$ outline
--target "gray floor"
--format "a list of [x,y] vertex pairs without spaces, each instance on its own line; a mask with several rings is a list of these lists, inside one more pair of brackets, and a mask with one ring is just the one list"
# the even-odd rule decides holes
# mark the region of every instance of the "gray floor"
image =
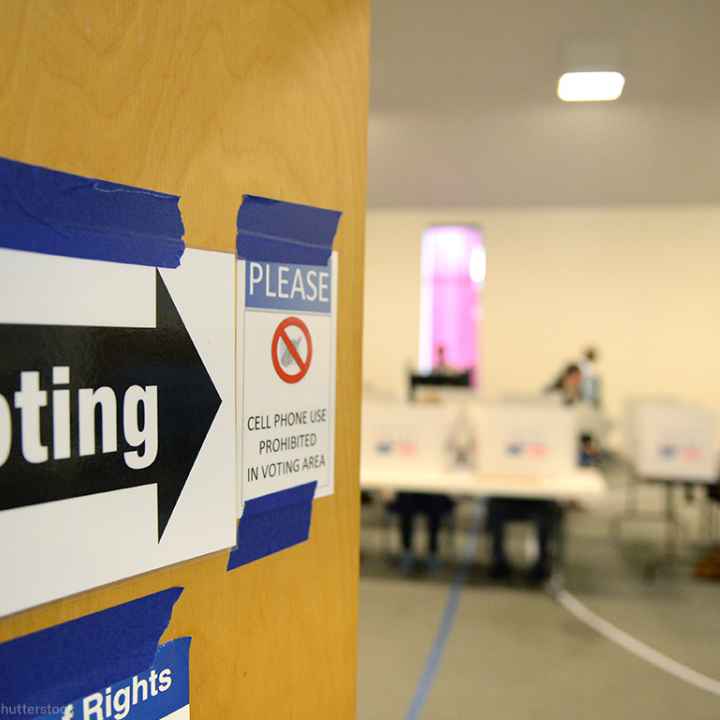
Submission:
[[[462,591],[457,614],[434,681],[420,717],[435,720],[476,718],[511,719],[621,719],[720,718],[720,698],[688,685],[627,652],[579,622],[543,591],[529,589],[520,581],[504,586],[493,585],[485,578],[486,546],[483,540]],[[720,681],[720,584],[691,579],[691,561],[703,548],[697,541],[702,503],[679,501],[687,530],[678,562],[671,566],[659,563],[663,535],[660,523],[636,520],[623,524],[622,537],[610,531],[610,519],[621,510],[625,495],[622,472],[611,476],[613,490],[603,506],[571,514],[564,586],[597,614],[671,658]],[[443,549],[448,564],[434,577],[422,573],[404,579],[387,559],[388,542],[395,538],[377,524],[378,514],[370,508],[363,520],[363,562],[360,603],[359,720],[397,720],[406,717],[441,621],[456,567],[451,546]],[[644,488],[639,496],[642,510],[661,509],[662,497],[656,488]],[[519,526],[514,532],[512,550],[516,559],[523,563],[527,532]],[[462,546],[467,523],[460,520],[456,543]]]

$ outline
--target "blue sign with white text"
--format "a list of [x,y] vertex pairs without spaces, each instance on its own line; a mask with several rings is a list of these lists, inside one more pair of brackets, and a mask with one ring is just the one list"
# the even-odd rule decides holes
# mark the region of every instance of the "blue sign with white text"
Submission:
[[35,716],[35,720],[110,720],[159,720],[189,706],[189,654],[191,637],[183,637],[159,646],[152,666],[137,674],[91,693],[64,706],[48,708],[52,711]]
[[248,260],[245,263],[245,295],[246,307],[269,310],[290,310],[298,312],[312,312],[329,314],[331,310],[331,265],[321,266],[252,261]]

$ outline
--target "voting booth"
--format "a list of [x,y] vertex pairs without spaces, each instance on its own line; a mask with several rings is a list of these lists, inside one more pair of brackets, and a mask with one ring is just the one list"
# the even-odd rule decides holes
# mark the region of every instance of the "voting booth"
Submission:
[[574,409],[543,401],[483,403],[469,397],[463,402],[429,403],[409,403],[366,401],[363,405],[362,466],[376,472],[412,474],[414,468],[424,474],[469,471],[477,474],[542,476],[571,474],[577,466],[578,450],[578,419]]
[[469,407],[463,405],[424,403],[372,402],[363,403],[362,440],[362,465],[377,471],[406,473],[411,474],[414,469],[421,472],[444,472],[472,468],[476,463],[476,427]]
[[717,416],[709,410],[669,399],[647,399],[634,400],[627,404],[624,421],[625,447],[635,471],[642,478],[663,480],[680,480],[714,483],[718,476]]
[[0,39],[4,84],[13,100],[0,108],[0,336],[4,342],[0,368],[0,699],[3,716],[75,720],[215,720],[219,718],[354,718],[356,678],[361,362],[368,82],[369,8],[367,0],[305,0],[301,4],[139,0],[128,3],[3,1]]
[[481,473],[505,475],[532,475],[536,476],[571,473],[577,465],[578,442],[576,416],[572,409],[546,402],[522,402],[518,401],[483,405],[477,412],[478,442],[478,469]]

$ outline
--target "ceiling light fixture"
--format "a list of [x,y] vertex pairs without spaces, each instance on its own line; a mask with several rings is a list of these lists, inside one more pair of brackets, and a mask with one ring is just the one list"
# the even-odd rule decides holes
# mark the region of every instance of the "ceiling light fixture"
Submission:
[[562,73],[557,84],[557,94],[560,99],[567,102],[597,102],[617,100],[622,94],[625,83],[625,76],[619,71],[622,66],[620,48],[612,39],[593,36],[569,38],[563,45]]
[[581,71],[579,72],[568,72],[563,74],[558,81],[557,92],[559,99],[568,102],[596,102],[617,100],[622,94],[625,82],[623,74],[616,71]]

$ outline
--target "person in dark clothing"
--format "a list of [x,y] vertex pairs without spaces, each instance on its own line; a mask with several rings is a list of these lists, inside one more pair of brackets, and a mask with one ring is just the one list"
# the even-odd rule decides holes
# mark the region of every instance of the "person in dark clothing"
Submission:
[[505,527],[508,523],[516,521],[529,521],[535,524],[538,543],[538,557],[528,574],[528,579],[533,582],[542,582],[550,577],[552,570],[551,552],[550,547],[557,530],[561,509],[554,501],[505,498],[492,498],[488,501],[487,512],[487,529],[492,539],[492,563],[489,575],[494,579],[505,579],[513,573],[505,551]]
[[[492,498],[488,501],[487,514],[487,528],[492,540],[492,563],[489,575],[494,579],[505,579],[513,573],[505,551],[504,529],[506,524],[517,521],[529,521],[535,524],[538,544],[538,556],[528,575],[530,581],[539,583],[549,578],[552,572],[551,544],[557,533],[562,510],[555,501],[507,498]],[[549,394],[556,394],[564,405],[572,405],[581,400],[581,389],[582,375],[579,367],[571,363],[545,391]],[[581,438],[581,447],[591,442],[591,438]]]
[[438,536],[442,518],[453,510],[454,502],[450,497],[440,494],[416,493],[400,492],[389,506],[390,510],[398,514],[400,518],[403,553],[401,559],[401,568],[406,573],[413,570],[417,562],[413,547],[413,540],[415,520],[417,515],[424,515],[426,519],[428,535],[427,559],[428,567],[432,570],[438,566]]
[[554,382],[546,388],[546,393],[559,397],[561,401],[564,405],[572,405],[578,402],[582,399],[582,372],[578,365],[573,363],[566,366],[562,372]]
[[[580,367],[575,364],[569,364],[554,383],[546,389],[547,393],[558,397],[564,405],[573,405],[584,400],[583,387],[584,377]],[[579,462],[580,466],[591,466],[597,464],[599,456],[599,451],[591,434],[584,433],[580,435]]]

